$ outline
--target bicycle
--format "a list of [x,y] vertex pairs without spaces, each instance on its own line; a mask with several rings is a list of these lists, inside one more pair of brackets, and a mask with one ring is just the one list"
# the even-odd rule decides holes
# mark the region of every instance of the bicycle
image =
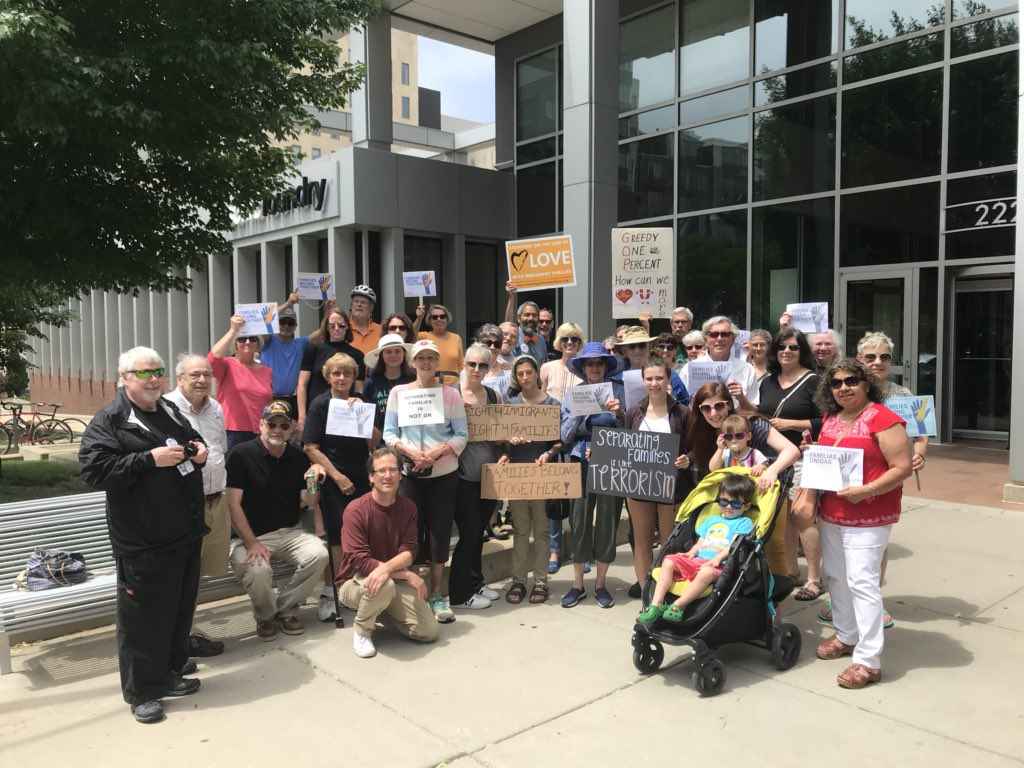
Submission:
[[[3,409],[11,411],[12,416],[2,423],[15,446],[26,442],[31,445],[42,444],[50,445],[69,444],[79,441],[87,426],[84,421],[73,417],[57,418],[57,412],[62,403],[33,403],[34,410],[24,414],[30,418],[27,422],[23,415],[26,403],[14,401],[1,401],[0,405]],[[4,440],[0,435],[0,444]]]

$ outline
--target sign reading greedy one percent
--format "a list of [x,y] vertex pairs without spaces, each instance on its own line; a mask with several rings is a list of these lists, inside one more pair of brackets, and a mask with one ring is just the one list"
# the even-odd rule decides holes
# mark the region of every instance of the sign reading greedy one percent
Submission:
[[577,285],[572,243],[570,234],[510,241],[505,242],[509,280],[518,291],[526,291]]
[[506,442],[515,437],[524,438],[529,442],[544,441],[556,441],[560,439],[560,408],[556,405],[466,405],[465,409],[468,423],[468,442],[496,441]]
[[648,312],[655,318],[670,318],[675,304],[675,257],[673,241],[673,228],[612,228],[612,298],[613,318],[632,318]]

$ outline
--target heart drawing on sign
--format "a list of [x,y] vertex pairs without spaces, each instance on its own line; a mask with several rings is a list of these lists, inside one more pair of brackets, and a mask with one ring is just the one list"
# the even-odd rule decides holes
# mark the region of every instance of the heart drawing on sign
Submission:
[[642,302],[646,302],[650,299],[652,295],[652,291],[649,289],[641,289],[638,291],[638,295]]
[[514,269],[517,272],[521,270],[525,264],[528,256],[528,251],[523,250],[521,251],[513,251],[510,258]]
[[633,291],[630,289],[618,289],[615,294],[618,299],[624,304],[628,302],[633,295]]

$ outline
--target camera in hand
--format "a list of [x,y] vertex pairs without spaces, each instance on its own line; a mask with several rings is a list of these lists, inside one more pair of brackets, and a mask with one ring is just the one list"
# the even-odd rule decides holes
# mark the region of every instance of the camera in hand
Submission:
[[195,457],[199,453],[199,449],[195,442],[188,442],[182,446],[186,458],[191,458]]

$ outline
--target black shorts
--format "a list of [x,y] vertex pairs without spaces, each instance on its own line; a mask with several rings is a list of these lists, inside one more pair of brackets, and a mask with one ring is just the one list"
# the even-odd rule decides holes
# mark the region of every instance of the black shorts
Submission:
[[458,483],[457,471],[438,477],[417,477],[403,476],[400,487],[400,494],[412,500],[417,507],[420,551],[417,561],[441,564],[448,562]]

